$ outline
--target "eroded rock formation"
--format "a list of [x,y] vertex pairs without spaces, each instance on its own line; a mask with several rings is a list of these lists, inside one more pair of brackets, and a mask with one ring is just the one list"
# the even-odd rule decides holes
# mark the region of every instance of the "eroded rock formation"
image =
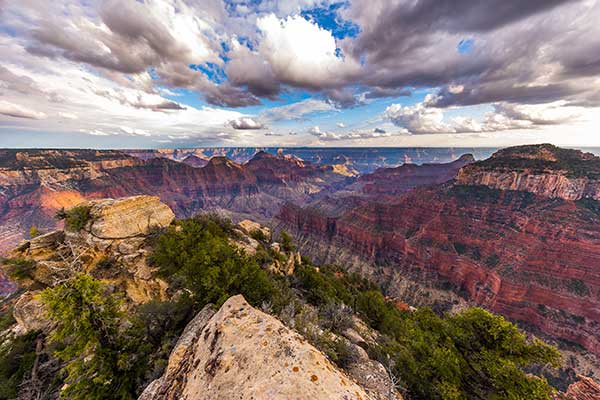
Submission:
[[[404,297],[408,294],[401,292],[407,280],[431,287],[429,299],[440,288],[460,294],[468,300],[518,321],[538,332],[579,344],[595,354],[600,354],[600,221],[599,205],[592,198],[576,201],[550,178],[543,189],[514,190],[491,188],[478,179],[467,177],[484,169],[493,174],[509,165],[523,169],[522,174],[532,174],[564,163],[568,155],[571,172],[561,166],[562,176],[585,172],[588,180],[593,178],[600,159],[580,152],[568,150],[566,156],[556,148],[543,145],[538,148],[530,147],[504,150],[490,160],[462,167],[458,181],[387,197],[359,196],[325,199],[303,208],[288,203],[280,215],[280,227],[295,232],[303,250],[322,262],[337,262],[354,268],[377,279],[386,286],[391,295]],[[541,158],[542,162],[536,171],[529,169],[532,162],[536,165]],[[547,196],[548,192],[560,195]]]
[[545,197],[569,200],[578,200],[585,198],[600,200],[600,158],[590,153],[586,153],[576,150],[564,149],[549,145],[521,146],[500,150],[489,159],[472,164],[459,172],[457,179],[458,183],[464,185],[484,185],[493,189],[526,191]]
[[366,400],[371,399],[367,392],[344,373],[336,368],[322,353],[273,317],[251,307],[239,294],[227,300],[216,314],[209,318],[209,311],[203,310],[190,324],[172,353],[166,370],[163,376],[150,384],[141,396],[140,400],[165,400],[268,399],[272,400],[303,399],[337,399],[341,400],[360,399]]

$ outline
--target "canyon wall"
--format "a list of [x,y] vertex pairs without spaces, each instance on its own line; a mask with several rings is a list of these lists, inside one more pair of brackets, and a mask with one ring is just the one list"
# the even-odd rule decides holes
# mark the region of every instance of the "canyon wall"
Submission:
[[[349,195],[343,198],[327,198],[303,208],[287,203],[278,217],[281,229],[286,229],[295,234],[302,246],[320,261],[343,263],[370,275],[386,286],[390,294],[397,293],[401,280],[409,280],[435,288],[442,287],[460,295],[467,300],[521,322],[524,326],[558,339],[578,344],[596,354],[600,354],[600,209],[593,197],[584,198],[574,197],[562,185],[563,179],[570,179],[571,170],[561,175],[554,170],[543,176],[540,186],[526,185],[517,190],[480,180],[479,171],[501,169],[492,156],[490,164],[483,162],[467,165],[460,170],[457,180],[440,185],[420,188],[394,196]],[[578,151],[580,166],[590,162],[589,175],[576,177],[594,181],[593,171],[598,160]],[[502,154],[503,162],[518,167],[521,159],[516,151],[515,159],[509,160],[509,153]],[[525,183],[536,179],[522,171]],[[544,147],[539,151],[546,156]],[[544,159],[544,168],[549,171]]]

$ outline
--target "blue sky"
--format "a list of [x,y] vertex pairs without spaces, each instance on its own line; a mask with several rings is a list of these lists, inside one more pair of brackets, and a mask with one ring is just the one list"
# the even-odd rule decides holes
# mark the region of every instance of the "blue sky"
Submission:
[[496,14],[487,12],[494,6],[458,0],[450,10],[425,1],[252,0],[214,0],[193,4],[180,0],[37,1],[5,3],[0,12],[0,146],[91,147],[188,147],[213,145],[238,146],[496,146],[547,141],[561,145],[598,145],[599,109],[600,44],[590,39],[599,35],[600,6],[594,2],[503,3]]

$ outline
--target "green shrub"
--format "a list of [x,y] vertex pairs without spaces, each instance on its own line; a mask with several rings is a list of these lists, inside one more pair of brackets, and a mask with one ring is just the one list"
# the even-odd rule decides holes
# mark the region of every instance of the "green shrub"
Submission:
[[281,231],[280,235],[281,249],[285,252],[290,252],[295,251],[296,247],[293,243],[293,239],[291,235],[286,231],[284,230],[285,231]]
[[260,229],[256,229],[252,231],[251,231],[249,235],[249,236],[258,241],[264,243],[268,243],[269,241],[269,239],[265,233]]
[[344,304],[329,303],[319,308],[319,311],[321,319],[321,326],[325,329],[338,333],[342,333],[346,330],[353,327],[353,312],[351,308]]
[[70,208],[72,209],[67,210],[67,211],[63,208],[56,213],[56,218],[65,221],[65,228],[70,231],[75,232],[82,230],[86,225],[90,221],[91,217],[90,211],[91,209],[89,205],[81,205]]
[[405,383],[411,398],[424,399],[477,398],[505,398],[550,400],[553,390],[545,379],[524,373],[525,368],[538,364],[559,365],[560,355],[557,350],[537,340],[529,341],[512,323],[479,308],[473,308],[454,316],[442,318],[427,309],[420,309],[412,315],[389,309],[380,313],[384,315],[384,321],[379,324],[388,337],[380,341],[378,349],[371,349],[370,353],[381,357],[389,355],[393,362],[393,372]]
[[157,239],[150,259],[151,263],[159,268],[159,274],[167,279],[173,284],[189,290],[193,293],[193,300],[199,308],[208,303],[221,304],[232,295],[243,294],[249,303],[258,306],[264,301],[269,301],[275,294],[275,287],[267,272],[260,268],[255,259],[244,254],[230,244],[226,230],[227,224],[212,216],[203,216],[188,220],[179,221],[176,226],[171,227]]
[[13,307],[11,306],[6,309],[7,310],[0,311],[0,332],[2,332],[11,327],[16,322],[13,316]]
[[339,367],[343,369],[347,368],[358,360],[358,355],[349,343],[343,338],[334,336],[326,332],[320,336],[313,344],[329,358],[333,362]]
[[36,266],[36,264],[34,261],[22,258],[5,258],[1,260],[5,267],[7,274],[11,279],[19,281],[32,278],[32,273]]
[[66,386],[61,393],[61,397],[72,399],[135,399],[135,361],[136,356],[128,353],[124,347],[123,339],[119,331],[119,325],[123,316],[118,298],[108,293],[105,286],[88,275],[81,274],[64,283],[53,288],[45,289],[41,295],[49,317],[58,324],[50,336],[51,342],[58,346],[54,355],[66,364],[64,368]]
[[571,279],[566,282],[566,286],[569,291],[574,294],[582,297],[590,295],[590,291],[586,284],[582,280],[578,279]]
[[32,225],[29,230],[29,234],[30,238],[34,238],[40,235],[41,233],[37,227],[38,226]]
[[0,347],[0,400],[5,400],[17,398],[19,388],[23,380],[32,369],[36,355],[36,341],[40,332],[30,332],[26,334],[8,341],[4,341]]
[[491,268],[495,267],[499,264],[500,260],[499,256],[495,253],[492,253],[492,254],[485,258],[485,265],[486,265]]

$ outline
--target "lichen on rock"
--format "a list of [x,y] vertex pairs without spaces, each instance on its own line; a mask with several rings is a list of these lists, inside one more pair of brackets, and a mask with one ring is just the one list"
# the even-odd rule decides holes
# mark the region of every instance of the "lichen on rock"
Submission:
[[[298,334],[286,327],[277,319],[250,306],[240,294],[227,300],[219,310],[206,324],[192,322],[193,328],[187,329],[171,356],[168,367],[163,376],[149,385],[139,399],[144,400],[169,400],[182,399],[193,400],[236,399],[268,399],[272,400],[295,399],[334,399],[345,400],[358,399],[367,400],[372,398],[364,389],[336,367],[319,351]],[[182,342],[186,344],[185,357],[180,356],[183,351]]]

